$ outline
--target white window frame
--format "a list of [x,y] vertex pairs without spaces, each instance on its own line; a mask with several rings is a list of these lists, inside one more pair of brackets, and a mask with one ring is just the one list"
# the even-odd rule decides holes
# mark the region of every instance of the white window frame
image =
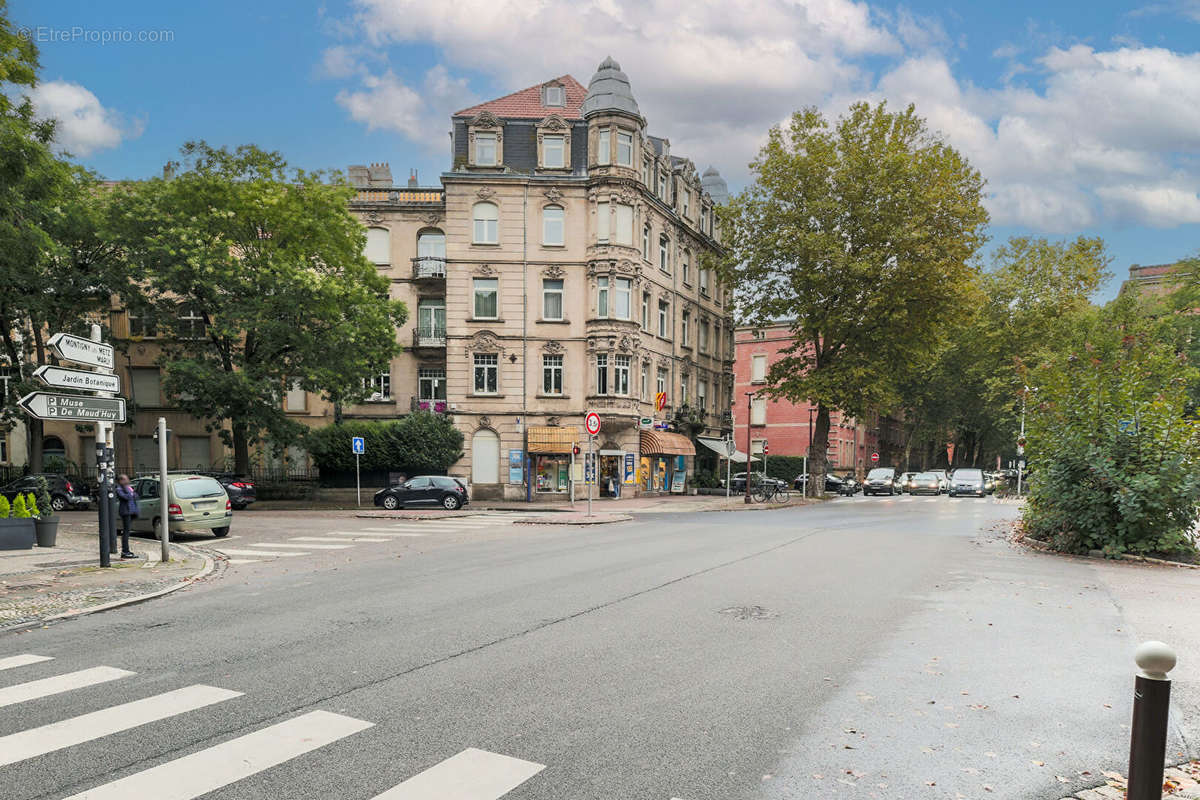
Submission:
[[[207,337],[207,323],[205,323],[203,312],[196,310],[195,304],[185,303],[178,307],[177,317],[179,328],[179,340],[199,340]],[[200,329],[197,336],[197,324]]]
[[[611,288],[610,304],[611,317],[615,319],[628,320],[632,319],[632,279],[628,278],[617,277],[612,281]],[[624,313],[622,313],[622,303],[624,307]]]
[[651,258],[651,229],[649,223],[643,226],[642,247],[642,254],[644,261],[649,262]]
[[390,372],[382,372],[362,381],[363,388],[367,395],[367,402],[388,402],[392,400],[391,391],[391,377]]
[[599,276],[597,279],[597,318],[607,318],[609,314],[610,304],[610,280],[608,276]]
[[[617,156],[616,163],[620,166],[632,167],[634,150],[633,143],[633,136],[632,132],[617,129]],[[626,157],[622,159],[623,147],[627,142]]]
[[750,415],[750,425],[763,426],[766,424],[766,398],[756,396],[751,398]]
[[[562,169],[566,167],[566,136],[559,134],[545,134],[542,138],[542,167],[549,169]],[[552,162],[550,157],[552,152],[557,152],[557,162]]]
[[681,319],[681,346],[686,347],[690,346],[689,339],[689,334],[690,312],[686,310],[682,312]]
[[644,362],[643,361],[641,373],[641,388],[640,399],[643,401],[649,401],[649,365]]
[[548,107],[565,107],[565,88],[561,86],[547,86],[545,89],[545,96],[544,105]]
[[391,261],[390,252],[391,246],[389,229],[378,226],[367,227],[366,240],[364,246],[364,256],[373,264],[378,267],[385,267],[390,265]]
[[[499,319],[499,305],[498,278],[487,278],[475,277],[472,282],[472,313],[474,319]],[[494,313],[490,315],[478,313],[480,309],[480,300],[489,294],[493,296],[495,306]]]
[[650,293],[644,292],[642,296],[642,303],[641,324],[642,330],[649,332],[651,328],[650,309],[650,304],[651,298]]
[[560,396],[564,393],[563,389],[564,371],[564,356],[560,354],[543,354],[542,358],[543,374],[543,395],[549,395]]
[[681,255],[681,279],[684,284],[689,285],[691,284],[690,264],[690,251],[688,248],[684,248]]
[[616,354],[614,358],[613,377],[613,393],[619,396],[628,396],[630,387],[631,356],[623,354]]
[[698,346],[699,352],[704,353],[708,352],[709,342],[709,323],[702,319],[699,324]]
[[597,203],[597,243],[609,243],[611,236],[611,207],[609,201],[601,201]]
[[565,246],[565,207],[558,205],[548,205],[542,208],[543,227],[542,236],[544,246]]
[[659,267],[662,272],[670,274],[670,241],[666,234],[660,234],[659,241]]
[[[489,167],[497,166],[498,159],[497,158],[499,139],[497,134],[493,132],[478,132],[474,134],[474,147],[475,165]],[[490,143],[490,159],[485,161],[480,154],[489,148],[481,148],[481,143]]]
[[611,127],[600,127],[597,133],[597,165],[610,165],[612,160],[611,145]]
[[707,382],[702,379],[697,379],[697,406],[701,412],[707,413]]
[[767,354],[753,354],[751,357],[751,383],[765,383],[767,371]]
[[658,334],[661,338],[670,339],[670,305],[668,301],[660,300],[658,308]]
[[601,396],[607,396],[610,390],[608,353],[599,353],[596,357],[596,395]]
[[633,242],[634,216],[634,209],[632,205],[618,203],[615,207],[615,240],[617,244],[632,246]]
[[[565,281],[561,279],[543,279],[542,294],[542,320],[560,321],[564,320],[564,293]],[[558,311],[557,316],[553,316],[549,313],[548,300],[557,297]]]
[[472,211],[473,227],[473,244],[481,244],[494,245],[499,243],[498,231],[499,221],[499,206],[495,203],[487,201],[482,201],[474,204]]
[[475,353],[473,359],[473,393],[477,395],[498,395],[498,371],[499,361],[497,353]]
[[701,268],[699,278],[699,289],[702,296],[708,297],[710,293],[710,270]]
[[656,393],[666,393],[666,386],[668,378],[667,370],[664,368],[658,368],[656,375]]
[[419,367],[418,372],[418,400],[426,402],[446,401],[446,371],[444,367]]

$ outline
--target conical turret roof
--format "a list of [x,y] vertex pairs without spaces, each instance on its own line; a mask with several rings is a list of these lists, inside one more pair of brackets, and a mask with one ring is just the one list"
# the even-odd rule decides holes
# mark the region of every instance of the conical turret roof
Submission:
[[588,90],[581,107],[581,113],[586,118],[594,114],[605,112],[620,112],[640,117],[640,110],[632,92],[629,80],[616,61],[609,55],[599,66],[589,83]]

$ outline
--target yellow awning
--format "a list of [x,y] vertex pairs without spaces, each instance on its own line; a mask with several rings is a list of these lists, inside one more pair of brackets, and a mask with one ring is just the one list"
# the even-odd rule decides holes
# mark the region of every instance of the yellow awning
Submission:
[[695,455],[695,448],[690,439],[680,434],[661,431],[641,431],[640,454],[645,455],[659,454],[674,455]]
[[577,431],[572,428],[557,426],[531,426],[528,431],[528,453],[547,453],[568,454],[572,452],[576,441]]

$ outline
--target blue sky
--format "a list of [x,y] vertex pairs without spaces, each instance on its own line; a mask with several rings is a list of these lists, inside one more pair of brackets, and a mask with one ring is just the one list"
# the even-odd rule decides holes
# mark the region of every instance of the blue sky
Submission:
[[[447,116],[456,109],[568,72],[585,83],[601,58],[611,53],[624,66],[653,132],[671,138],[674,152],[718,166],[737,190],[766,128],[803,105],[818,105],[834,116],[857,98],[911,103],[988,177],[993,236],[1099,234],[1109,242],[1116,278],[1105,294],[1112,294],[1129,264],[1170,261],[1200,251],[1200,0],[1149,0],[1129,2],[857,2],[853,0],[545,0],[535,6],[521,0],[358,0],[320,5],[278,1],[200,3],[15,1],[9,10],[15,24],[34,29],[42,53],[43,83],[34,99],[45,114],[62,118],[62,144],[106,178],[135,178],[156,174],[189,138],[232,145],[250,142],[282,152],[292,164],[311,169],[387,160],[401,182],[414,167],[428,185],[448,163]],[[96,41],[112,31],[127,32],[133,41]]]

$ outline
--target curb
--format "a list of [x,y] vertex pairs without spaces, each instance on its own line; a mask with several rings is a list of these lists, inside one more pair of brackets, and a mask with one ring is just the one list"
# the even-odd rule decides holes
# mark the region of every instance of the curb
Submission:
[[626,514],[622,514],[611,518],[603,519],[594,519],[584,518],[580,520],[556,520],[552,518],[529,518],[513,520],[513,524],[536,525],[585,526],[591,526],[629,521],[634,520],[633,516]]
[[94,606],[53,615],[40,620],[0,631],[0,635],[17,632],[21,632],[55,622],[74,619],[96,613],[148,601],[178,591],[211,574],[215,568],[215,561],[211,557],[180,544],[171,543],[173,547],[178,547],[193,556],[203,559],[204,565],[197,573],[163,589]]
[[1092,550],[1085,554],[1062,553],[1051,548],[1047,543],[1021,535],[1016,535],[1009,537],[1012,541],[1031,550],[1065,557],[1089,559],[1108,562],[1123,561],[1194,570],[1200,569],[1200,564],[1194,564],[1131,554],[1122,554],[1114,559],[1105,557],[1100,550]]

